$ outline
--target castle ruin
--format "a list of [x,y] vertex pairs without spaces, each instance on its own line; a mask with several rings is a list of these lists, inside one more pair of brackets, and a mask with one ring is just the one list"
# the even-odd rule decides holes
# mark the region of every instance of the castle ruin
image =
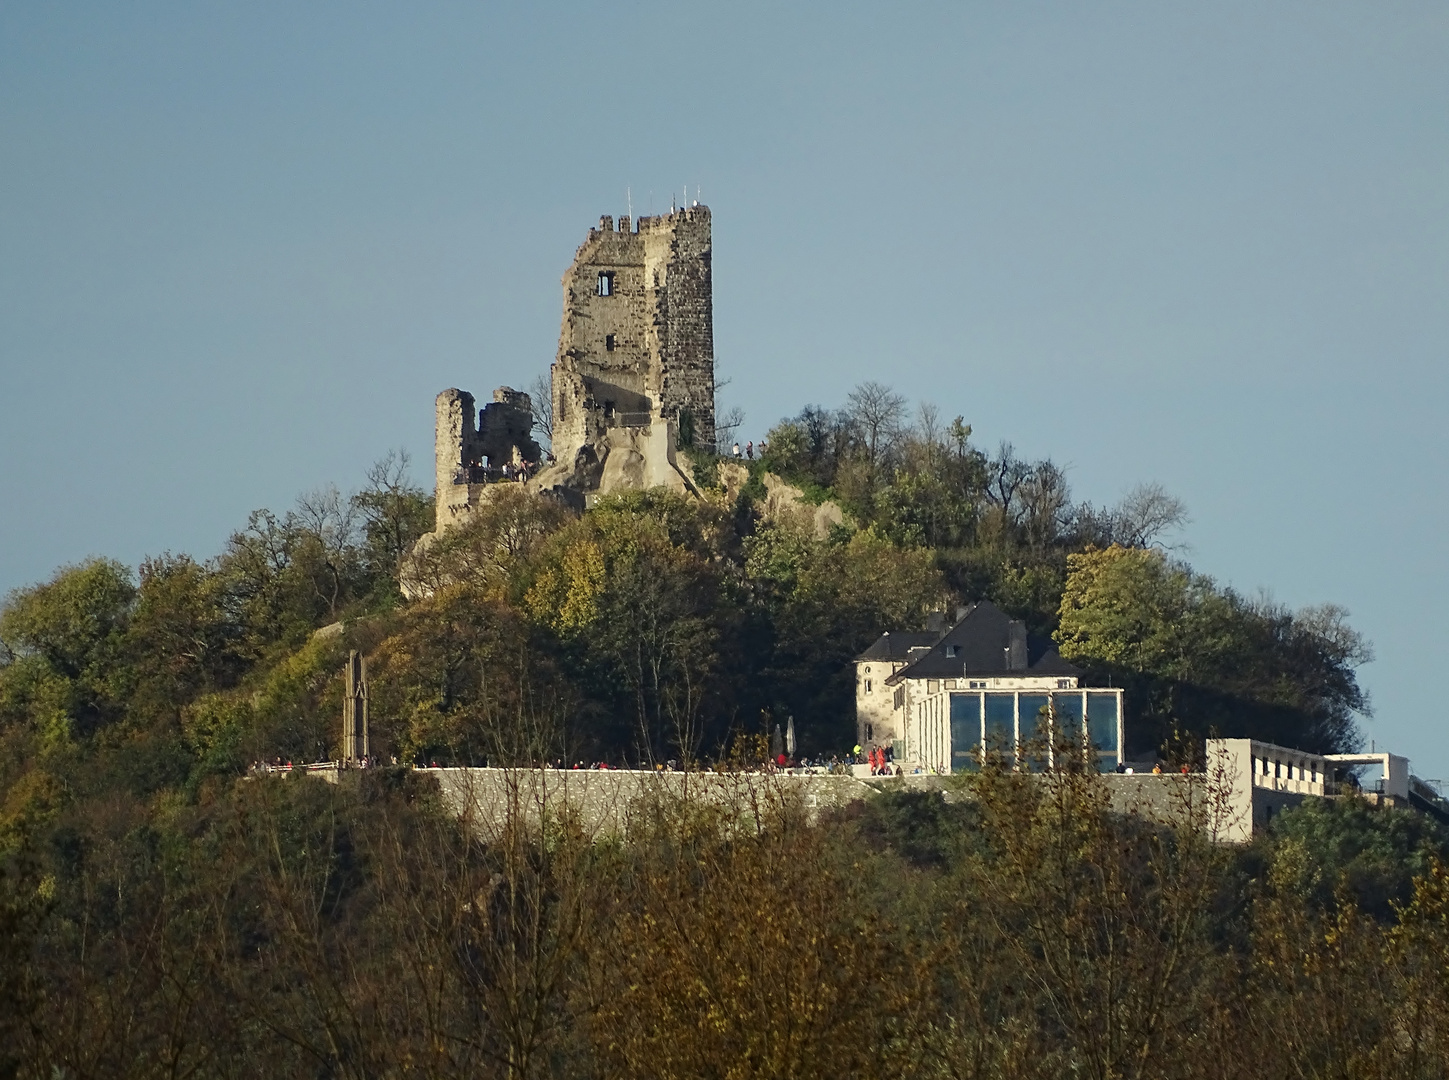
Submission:
[[479,414],[471,393],[447,389],[435,399],[436,534],[461,523],[497,482],[517,481],[580,506],[601,493],[657,487],[693,492],[691,474],[675,453],[680,445],[713,448],[715,429],[710,210],[700,204],[637,220],[604,216],[579,247],[563,281],[563,317],[557,354],[551,369],[552,461],[544,464],[542,450],[533,438],[535,406],[528,395],[503,386]]
[[712,327],[711,222],[708,207],[694,206],[660,217],[642,218],[632,230],[628,216],[620,219],[618,230],[607,215],[590,231],[564,278],[564,313],[557,356],[552,369],[554,455],[559,462],[569,463],[584,449],[609,449],[611,432],[672,422],[683,444],[714,445],[714,366]]
[[526,474],[528,467],[539,465],[543,452],[532,436],[535,419],[530,395],[503,386],[494,392],[494,400],[475,416],[473,395],[457,389],[446,389],[436,397],[435,408],[436,531],[440,533],[461,521],[485,494],[488,484]]

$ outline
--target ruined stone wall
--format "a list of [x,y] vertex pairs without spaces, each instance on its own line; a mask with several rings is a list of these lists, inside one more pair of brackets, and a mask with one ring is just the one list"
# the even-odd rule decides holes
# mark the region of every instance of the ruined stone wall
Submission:
[[659,399],[663,415],[679,423],[686,412],[691,416],[696,445],[714,447],[714,369],[712,323],[712,238],[708,207],[694,207],[665,218],[646,219],[639,225],[646,245],[646,266],[655,284],[653,325],[658,361]]
[[497,475],[484,475],[505,465],[536,464],[542,453],[532,436],[533,418],[530,396],[503,386],[494,392],[494,401],[475,414],[475,399],[469,393],[451,387],[438,395],[435,404],[435,532],[440,533],[460,523],[486,494],[487,479],[497,479]]
[[641,219],[634,229],[627,217],[620,219],[618,230],[607,215],[588,235],[563,279],[564,307],[559,347],[553,370],[554,420],[554,454],[560,462],[570,463],[584,446],[603,443],[610,428],[646,426],[654,416],[679,423],[684,413],[697,443],[712,444],[714,429],[711,248],[709,208],[697,206],[659,217]]
[[475,456],[476,438],[474,400],[472,394],[453,388],[440,392],[435,401],[435,475],[436,489],[435,530],[440,533],[455,524],[460,516],[466,512],[472,500],[467,481],[467,468]]
[[498,468],[505,464],[535,464],[541,459],[541,449],[532,436],[534,420],[531,397],[527,394],[504,386],[494,390],[494,401],[484,407],[479,417],[477,444],[479,454],[491,468]]

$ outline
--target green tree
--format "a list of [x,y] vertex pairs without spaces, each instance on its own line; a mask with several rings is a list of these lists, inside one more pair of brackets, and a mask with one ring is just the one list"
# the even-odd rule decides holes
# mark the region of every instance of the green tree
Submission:
[[1158,551],[1114,546],[1067,556],[1068,574],[1060,605],[1057,638],[1064,657],[1085,665],[1098,676],[1118,678],[1128,688],[1136,719],[1128,729],[1136,751],[1157,749],[1176,723],[1200,737],[1214,730],[1225,736],[1248,736],[1326,753],[1351,749],[1358,739],[1356,717],[1368,713],[1369,704],[1356,679],[1355,668],[1372,654],[1338,608],[1313,608],[1295,614],[1268,602],[1248,602]]
[[433,527],[434,503],[426,492],[412,483],[408,471],[410,460],[406,450],[390,451],[368,469],[366,487],[351,498],[352,505],[363,520],[364,541],[362,557],[365,571],[375,591],[384,587],[391,600],[395,594],[401,566],[421,536]]
[[137,593],[129,569],[111,560],[95,559],[59,570],[50,582],[10,593],[0,614],[0,706],[12,721],[28,722],[56,747],[122,718],[132,681],[130,669],[124,664],[125,634]]

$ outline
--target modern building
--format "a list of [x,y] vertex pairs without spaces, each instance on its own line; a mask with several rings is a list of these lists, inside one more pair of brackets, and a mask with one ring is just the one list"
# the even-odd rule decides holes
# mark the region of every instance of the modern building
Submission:
[[1269,826],[1275,815],[1312,797],[1331,797],[1350,794],[1366,796],[1382,804],[1405,807],[1415,805],[1436,814],[1442,814],[1441,800],[1427,789],[1414,799],[1408,759],[1386,752],[1320,755],[1249,739],[1210,739],[1205,746],[1209,774],[1220,772],[1231,810],[1230,822],[1222,838],[1234,842],[1247,842],[1253,833]]
[[1020,768],[1049,762],[1064,746],[1090,753],[1102,770],[1115,770],[1122,761],[1123,733],[1122,690],[1081,686],[1082,671],[1062,658],[1048,638],[1029,633],[1023,621],[1012,619],[987,600],[958,609],[954,625],[921,632],[886,632],[856,659],[857,738],[862,746],[888,746],[896,762],[941,774],[978,768],[982,751],[1008,754]]

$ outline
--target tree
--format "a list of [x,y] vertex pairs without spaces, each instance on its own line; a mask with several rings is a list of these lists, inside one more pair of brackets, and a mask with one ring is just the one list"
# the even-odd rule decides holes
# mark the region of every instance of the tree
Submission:
[[622,691],[609,712],[628,710],[634,751],[647,762],[677,756],[690,763],[698,754],[707,726],[702,710],[716,674],[721,608],[718,577],[706,554],[718,523],[678,497],[651,493],[604,500],[591,515],[560,532],[541,563],[525,602],[536,618],[559,634],[593,670],[596,690],[607,698]]
[[343,498],[334,484],[299,496],[296,510],[288,516],[287,524],[296,537],[292,560],[302,566],[312,579],[321,599],[327,604],[328,615],[336,618],[355,570],[356,552],[353,544],[355,528],[355,505]]
[[744,411],[738,406],[733,406],[716,416],[715,425],[715,452],[722,457],[732,456],[732,446],[738,430],[745,420]]
[[529,392],[533,419],[532,431],[541,436],[545,450],[551,452],[554,426],[554,411],[551,378],[545,374],[539,374],[530,385]]
[[0,613],[0,642],[7,662],[0,666],[0,722],[23,722],[53,747],[67,746],[73,737],[87,735],[124,717],[132,673],[125,663],[125,635],[137,594],[129,569],[114,561],[95,559],[59,570],[48,583],[10,592]]
[[890,1069],[886,1038],[912,988],[890,914],[870,907],[860,872],[827,830],[809,828],[799,801],[768,785],[742,782],[717,804],[662,795],[643,808],[631,840],[613,914],[604,927],[587,995],[594,1052],[604,1077],[743,1077],[800,1078],[883,1075]]
[[1155,550],[1114,546],[1067,556],[1068,575],[1062,596],[1056,637],[1065,658],[1088,665],[1102,676],[1122,679],[1138,719],[1128,729],[1136,750],[1156,749],[1177,722],[1200,738],[1215,730],[1223,736],[1248,736],[1322,752],[1348,750],[1357,742],[1356,716],[1367,714],[1370,705],[1356,679],[1355,668],[1371,655],[1361,637],[1347,626],[1341,609],[1309,609],[1297,614],[1267,602],[1249,602]]
[[351,504],[362,518],[365,537],[364,559],[369,575],[376,581],[386,581],[394,588],[402,562],[420,538],[432,527],[433,505],[426,492],[412,483],[408,471],[410,460],[406,449],[391,450],[367,471],[367,487],[352,497]]
[[859,430],[870,473],[873,477],[882,462],[882,456],[892,445],[899,433],[905,412],[906,400],[886,386],[873,381],[867,381],[854,388],[847,397],[846,413]]

